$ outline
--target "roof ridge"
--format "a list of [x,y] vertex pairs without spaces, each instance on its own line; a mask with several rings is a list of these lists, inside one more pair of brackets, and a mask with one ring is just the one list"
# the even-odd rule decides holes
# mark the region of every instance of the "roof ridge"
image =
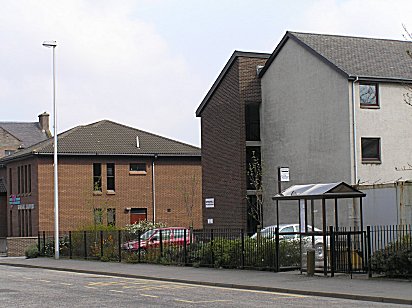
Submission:
[[348,35],[330,34],[316,33],[308,32],[304,32],[286,31],[289,33],[293,35],[295,34],[310,35],[322,36],[333,37],[352,38],[356,39],[371,40],[386,41],[390,41],[404,43],[411,43],[410,41],[404,40],[390,39],[382,38],[378,38],[359,36]]
[[0,121],[0,125],[3,124],[38,124],[38,122],[37,121],[33,122],[24,122],[8,121]]
[[119,126],[126,128],[149,135],[164,139],[172,142],[179,143],[179,144],[187,146],[192,147],[195,149],[199,150],[200,148],[193,145],[172,139],[168,137],[163,136],[149,132],[136,128],[120,123],[110,120],[104,119],[84,126],[99,125],[101,125],[105,123],[103,122],[108,122],[113,124]]
[[23,142],[23,141],[8,130],[5,128],[0,126],[1,130],[2,129],[12,136],[18,140],[18,141]]

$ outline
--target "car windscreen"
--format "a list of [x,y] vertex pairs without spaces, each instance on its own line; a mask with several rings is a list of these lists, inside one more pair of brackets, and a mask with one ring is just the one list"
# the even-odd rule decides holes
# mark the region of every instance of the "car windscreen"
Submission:
[[146,240],[150,238],[156,231],[157,233],[157,230],[149,230],[147,231],[141,235],[141,240]]

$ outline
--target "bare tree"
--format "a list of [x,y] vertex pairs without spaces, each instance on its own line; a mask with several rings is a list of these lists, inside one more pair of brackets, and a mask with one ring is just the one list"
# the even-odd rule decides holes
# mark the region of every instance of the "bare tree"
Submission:
[[197,193],[197,191],[199,187],[199,179],[194,173],[193,175],[189,177],[186,181],[182,183],[181,190],[183,198],[183,202],[186,210],[186,212],[190,220],[190,227],[193,228],[194,221],[193,216],[193,210],[195,205]]
[[257,222],[260,227],[263,225],[263,198],[262,175],[262,166],[259,158],[256,156],[255,151],[252,151],[251,163],[249,163],[248,170],[247,175],[248,173],[249,182],[254,191],[255,199],[253,203],[249,198],[247,198],[248,204],[248,214],[252,216]]

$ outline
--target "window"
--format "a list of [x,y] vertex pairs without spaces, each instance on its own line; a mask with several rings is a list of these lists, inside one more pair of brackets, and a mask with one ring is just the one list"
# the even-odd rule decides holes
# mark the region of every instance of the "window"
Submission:
[[13,187],[12,182],[13,184],[12,173],[12,168],[10,168],[9,171],[9,195],[12,195],[13,193],[13,189],[12,189]]
[[20,171],[21,167],[19,167],[21,166],[17,167],[17,180],[18,188],[17,193],[20,194],[21,192],[21,177],[20,179],[21,174]]
[[5,150],[4,152],[5,156],[7,156],[12,154],[16,151],[14,150]]
[[362,162],[379,162],[381,161],[380,150],[380,138],[361,138],[361,148]]
[[116,224],[116,209],[114,208],[108,208],[107,211],[107,225],[110,226],[115,226]]
[[95,225],[102,225],[103,223],[103,212],[101,208],[95,208],[93,209],[94,221]]
[[93,163],[93,190],[96,191],[102,191],[101,172],[101,164],[99,163]]
[[115,164],[113,163],[108,163],[107,166],[107,190],[114,191],[115,189]]
[[28,192],[31,193],[31,188],[32,190],[31,183],[31,165],[28,165]]
[[260,141],[260,123],[259,104],[248,104],[246,105],[245,114],[246,136],[246,141]]
[[359,85],[360,105],[363,107],[371,107],[375,106],[375,107],[379,106],[378,95],[378,88],[377,84],[361,84]]
[[146,174],[146,163],[130,163],[129,168],[129,174]]

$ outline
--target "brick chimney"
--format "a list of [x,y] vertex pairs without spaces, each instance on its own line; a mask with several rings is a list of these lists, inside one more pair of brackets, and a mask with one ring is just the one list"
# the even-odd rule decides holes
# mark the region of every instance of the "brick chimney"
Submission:
[[45,112],[44,112],[38,116],[39,118],[39,124],[42,131],[46,133],[48,137],[51,137],[51,133],[49,129],[49,114]]

